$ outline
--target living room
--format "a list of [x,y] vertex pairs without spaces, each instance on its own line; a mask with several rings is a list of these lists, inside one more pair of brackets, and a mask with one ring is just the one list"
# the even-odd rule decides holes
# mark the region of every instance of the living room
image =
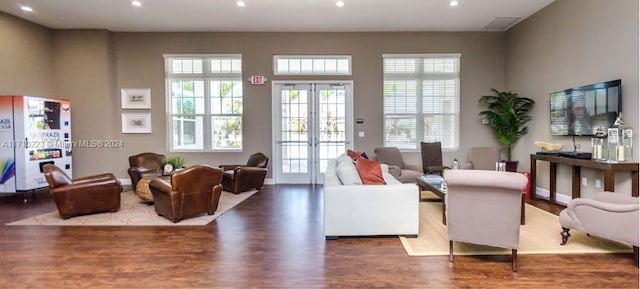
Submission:
[[[462,160],[471,146],[496,144],[489,128],[481,123],[479,99],[493,88],[512,90],[536,100],[529,131],[514,148],[514,158],[520,161],[519,171],[529,170],[529,155],[539,149],[532,144],[539,140],[562,143],[565,148],[572,148],[571,138],[551,136],[549,132],[549,93],[596,82],[618,79],[623,81],[622,100],[625,119],[635,130],[640,122],[638,116],[638,1],[557,0],[505,31],[499,32],[139,32],[114,32],[103,29],[53,29],[1,12],[0,85],[2,94],[29,95],[70,99],[73,110],[73,139],[119,139],[125,144],[119,149],[78,148],[74,150],[73,176],[82,176],[111,172],[120,179],[127,180],[127,157],[144,151],[167,153],[165,74],[163,54],[241,54],[243,64],[243,76],[264,75],[268,80],[265,85],[244,85],[243,148],[241,152],[183,152],[187,165],[201,163],[212,165],[242,162],[253,152],[273,153],[271,81],[289,80],[289,76],[273,75],[273,55],[352,55],[352,75],[312,77],[321,80],[353,81],[354,101],[354,117],[364,121],[355,128],[366,136],[354,138],[353,148],[373,154],[374,148],[383,146],[382,54],[461,53],[459,149],[443,152],[443,160],[447,165],[455,158]],[[324,245],[324,240],[301,239],[289,245],[321,254],[345,254],[340,258],[366,258],[348,250],[362,249],[367,254],[376,254],[375,243],[395,252],[386,264],[376,259],[375,274],[355,269],[350,277],[337,277],[340,267],[329,267],[328,279],[343,280],[353,278],[368,279],[368,283],[344,283],[346,287],[413,287],[460,287],[557,287],[561,284],[570,287],[590,287],[637,288],[638,271],[627,256],[525,256],[520,259],[522,266],[516,279],[502,262],[494,263],[472,259],[468,261],[480,268],[486,263],[493,269],[506,271],[498,273],[497,278],[509,278],[505,283],[459,283],[461,278],[474,276],[473,269],[458,275],[450,269],[446,258],[420,260],[398,255],[402,248],[397,239],[375,238],[369,241],[355,238]],[[122,134],[121,129],[120,88],[151,88],[151,134]],[[98,231],[97,242],[107,242],[114,234],[132,245],[140,240],[155,240],[154,232],[164,236],[176,236],[171,231],[148,229],[141,235],[110,228]],[[266,230],[237,217],[225,225],[201,232],[189,243],[194,244],[200,235],[224,232],[237,235],[234,240],[254,237],[240,228],[250,228],[260,232]],[[286,253],[288,246],[263,248],[277,251],[272,260],[261,259],[260,267],[283,266],[271,274],[285,276],[280,270],[295,270],[295,264],[283,264],[275,257]],[[58,230],[35,231],[45,235],[61,233],[64,241],[91,237],[91,230],[62,228]],[[274,185],[254,197],[263,202],[279,197],[267,193],[288,195],[300,186]],[[570,169],[560,166],[557,179],[558,195],[570,196],[571,185]],[[3,228],[3,240],[18,239],[28,244],[31,229]],[[597,191],[594,180],[602,177],[598,171],[583,170],[582,175],[590,180],[582,189],[584,196],[590,197]],[[549,188],[548,167],[541,163],[538,167],[538,192],[542,197]],[[246,281],[234,284],[231,280],[241,280],[243,276],[235,276],[222,283],[231,288],[241,284],[256,287],[277,287],[277,277],[267,277],[272,283],[264,284]],[[395,278],[387,280],[376,275],[397,266],[401,266],[400,276],[411,275],[412,283],[403,283]],[[630,195],[632,181],[625,173],[617,177],[616,190]],[[321,206],[320,190],[306,189],[311,192],[301,208]],[[47,279],[49,283],[27,283],[10,287],[75,287],[68,283],[56,283]],[[88,287],[140,287],[130,283],[89,283]],[[600,279],[612,278],[614,283],[580,283],[593,272]],[[340,283],[327,282],[323,285],[287,283],[293,287],[340,287]],[[211,284],[175,282],[172,287],[207,287]],[[402,153],[406,159],[419,164],[419,151]],[[575,140],[586,150],[591,146],[589,137],[579,137]],[[292,232],[270,225],[271,230],[287,234],[305,234],[305,230]],[[36,258],[38,249],[30,246],[31,252],[18,251],[27,257]],[[30,213],[30,204],[21,205],[18,214]],[[311,279],[322,278],[322,270],[309,272]],[[637,163],[639,152],[636,144],[633,149],[633,161]],[[430,284],[428,279],[439,279],[437,272],[446,280]],[[323,268],[322,259],[313,258],[316,267]],[[217,265],[209,265],[230,274],[235,273]],[[547,281],[534,284],[532,275]],[[552,270],[557,283],[545,276]],[[11,254],[11,248],[2,246],[2,253]],[[252,209],[261,210],[259,204],[248,204]],[[528,272],[526,265],[540,262]],[[262,267],[258,275],[270,275]],[[249,278],[252,271],[243,271],[244,277]],[[6,270],[1,279],[10,280]],[[118,246],[113,252],[127,252]],[[75,244],[82,249],[96,248]],[[215,250],[240,250],[224,247]],[[633,143],[639,143],[636,132]],[[361,263],[346,263],[364,267]]]

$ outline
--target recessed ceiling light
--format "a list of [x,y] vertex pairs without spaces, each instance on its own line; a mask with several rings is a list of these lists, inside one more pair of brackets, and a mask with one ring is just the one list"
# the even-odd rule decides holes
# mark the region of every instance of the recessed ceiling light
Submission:
[[450,6],[454,7],[458,5],[458,1],[454,0],[452,1],[450,1],[449,4]]
[[136,0],[132,1],[131,0],[131,5],[138,7],[141,7],[142,5],[143,4],[139,1]]
[[334,4],[338,7],[342,7],[346,4],[342,1],[338,1]]
[[241,1],[237,1],[236,4],[238,7],[245,7],[246,5],[244,1],[240,0]]
[[33,9],[31,7],[27,6],[20,6],[21,10],[25,11],[26,12],[33,12]]

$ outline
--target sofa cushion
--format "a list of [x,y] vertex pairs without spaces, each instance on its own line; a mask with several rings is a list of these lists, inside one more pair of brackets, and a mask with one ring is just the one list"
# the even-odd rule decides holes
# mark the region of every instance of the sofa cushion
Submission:
[[338,163],[336,169],[336,173],[340,181],[344,185],[361,185],[362,183],[361,179],[351,158],[347,154],[343,154],[338,157]]
[[356,162],[355,166],[358,173],[363,184],[368,185],[382,185],[386,184],[384,180],[380,164],[377,162],[369,160],[363,157],[359,157]]

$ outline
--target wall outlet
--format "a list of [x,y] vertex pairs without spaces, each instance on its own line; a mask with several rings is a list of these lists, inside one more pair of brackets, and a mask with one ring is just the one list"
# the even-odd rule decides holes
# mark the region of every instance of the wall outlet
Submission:
[[363,131],[359,131],[358,134],[359,137],[361,138],[365,137],[365,132]]
[[582,177],[582,186],[586,186],[588,185],[588,181],[587,177]]
[[596,179],[595,183],[595,187],[597,188],[601,188],[602,186],[601,180],[597,179]]

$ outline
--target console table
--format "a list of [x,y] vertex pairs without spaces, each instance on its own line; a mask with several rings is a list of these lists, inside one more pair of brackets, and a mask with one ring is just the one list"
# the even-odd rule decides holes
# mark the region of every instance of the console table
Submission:
[[536,187],[537,161],[546,161],[550,163],[550,196],[549,200],[554,204],[556,201],[556,173],[558,164],[568,165],[572,167],[572,199],[580,197],[580,177],[582,167],[604,171],[604,191],[614,191],[615,181],[615,176],[617,172],[630,172],[632,180],[632,196],[638,197],[639,175],[639,163],[622,162],[612,163],[604,161],[589,160],[572,158],[553,155],[530,154],[530,166],[531,180],[530,184],[531,198],[535,200],[536,196],[535,191]]

